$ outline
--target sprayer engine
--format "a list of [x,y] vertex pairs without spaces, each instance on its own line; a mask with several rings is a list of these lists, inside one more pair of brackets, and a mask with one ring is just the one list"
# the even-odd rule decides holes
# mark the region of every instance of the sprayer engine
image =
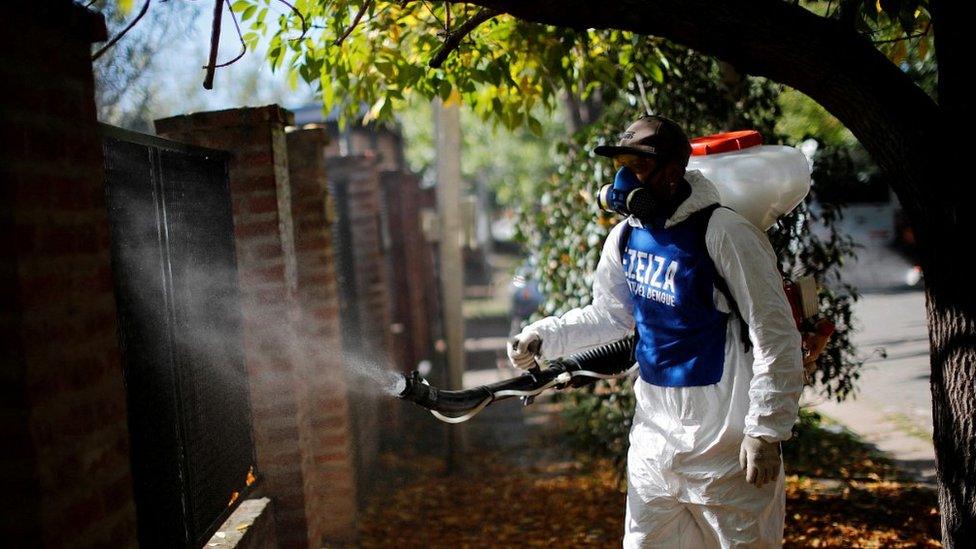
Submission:
[[529,404],[535,396],[549,389],[557,390],[569,387],[580,387],[600,380],[626,376],[637,370],[633,354],[634,340],[633,336],[560,359],[548,362],[545,368],[537,367],[518,377],[470,389],[451,391],[437,389],[429,384],[416,370],[403,376],[398,387],[398,398],[410,400],[427,409],[437,418],[448,423],[459,423],[469,419],[493,402],[513,397],[522,397],[524,404]]

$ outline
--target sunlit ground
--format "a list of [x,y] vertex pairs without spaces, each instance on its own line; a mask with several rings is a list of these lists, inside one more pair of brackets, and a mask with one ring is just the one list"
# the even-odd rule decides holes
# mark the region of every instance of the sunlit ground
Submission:
[[[368,547],[501,547],[505,546],[554,547],[619,547],[621,539],[625,497],[611,463],[599,460],[584,465],[577,460],[538,461],[547,465],[516,465],[509,453],[474,456],[466,462],[468,472],[461,476],[445,476],[443,460],[398,454],[386,456],[381,466],[399,469],[406,482],[399,489],[374,497],[360,528],[362,544]],[[793,456],[787,464],[789,474],[787,488],[786,547],[940,547],[938,510],[935,491],[904,480],[887,462],[849,436],[817,429],[801,439],[787,456]]]

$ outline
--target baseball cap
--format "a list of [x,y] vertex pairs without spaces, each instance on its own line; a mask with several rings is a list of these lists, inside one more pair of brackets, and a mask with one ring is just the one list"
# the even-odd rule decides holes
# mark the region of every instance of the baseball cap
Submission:
[[691,145],[685,133],[677,123],[665,117],[654,115],[646,115],[634,122],[619,134],[617,145],[600,145],[595,148],[596,154],[611,157],[622,154],[633,154],[652,157],[661,157],[680,160],[686,163],[691,153]]

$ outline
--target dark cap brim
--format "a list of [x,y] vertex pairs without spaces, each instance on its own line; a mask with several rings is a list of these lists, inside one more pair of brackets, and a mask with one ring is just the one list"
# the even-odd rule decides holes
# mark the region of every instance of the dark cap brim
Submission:
[[612,157],[623,154],[634,154],[639,156],[656,157],[660,154],[654,147],[634,145],[636,146],[631,146],[600,145],[593,150],[596,154],[607,157]]

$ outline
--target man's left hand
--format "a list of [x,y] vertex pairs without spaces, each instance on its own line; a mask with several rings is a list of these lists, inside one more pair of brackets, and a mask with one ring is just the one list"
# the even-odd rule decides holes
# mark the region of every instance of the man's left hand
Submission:
[[761,439],[746,435],[742,441],[739,458],[740,466],[746,471],[746,480],[758,488],[762,487],[764,483],[776,481],[781,465],[780,446],[778,442],[769,443]]

